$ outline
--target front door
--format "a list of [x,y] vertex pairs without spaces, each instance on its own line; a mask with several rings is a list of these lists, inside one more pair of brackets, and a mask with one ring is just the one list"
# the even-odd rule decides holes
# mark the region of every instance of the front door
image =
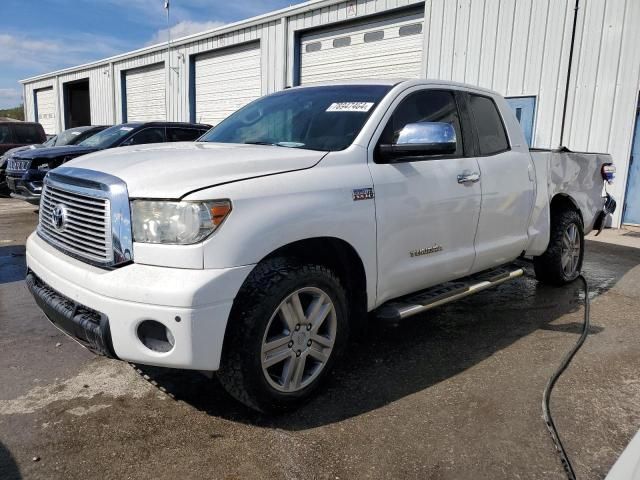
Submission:
[[[474,240],[480,211],[481,193],[479,181],[458,183],[458,175],[479,174],[477,160],[466,148],[456,99],[452,91],[417,87],[409,90],[397,99],[381,123],[369,148],[370,166],[375,192],[378,251],[378,303],[449,280],[465,276],[471,268],[475,259]],[[403,159],[395,163],[376,163],[377,145],[392,143],[406,124],[420,122],[447,122],[455,128],[457,146],[455,154]]]
[[640,225],[640,104],[636,114],[635,131],[630,160],[625,201],[623,215],[623,223],[630,224]]

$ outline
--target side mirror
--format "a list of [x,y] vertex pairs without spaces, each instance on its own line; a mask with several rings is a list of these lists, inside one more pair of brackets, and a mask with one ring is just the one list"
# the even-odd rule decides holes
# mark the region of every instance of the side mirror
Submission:
[[455,131],[452,125],[442,122],[418,122],[407,124],[400,132],[396,141],[392,144],[382,144],[378,146],[381,159],[388,162],[392,162],[398,159],[410,157],[422,157],[427,156],[453,154],[457,148],[457,140]]

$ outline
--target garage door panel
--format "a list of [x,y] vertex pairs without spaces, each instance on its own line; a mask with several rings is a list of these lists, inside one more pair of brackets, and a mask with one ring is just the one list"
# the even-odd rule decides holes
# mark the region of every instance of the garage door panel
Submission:
[[305,35],[301,39],[300,84],[309,84],[334,80],[346,80],[362,78],[378,78],[419,77],[421,73],[423,33],[422,34],[423,14],[416,12],[405,16],[388,18],[364,24]]
[[209,123],[215,125],[232,113],[260,96],[262,91],[261,62],[261,55],[259,42],[246,45],[207,53],[196,57],[195,64],[195,117],[196,121]]
[[125,73],[127,121],[143,121],[166,120],[166,105],[165,72],[164,63],[140,69],[130,70]]
[[40,123],[47,134],[55,134],[57,131],[57,124],[55,112],[55,98],[53,88],[47,88],[35,91],[36,115],[36,121]]

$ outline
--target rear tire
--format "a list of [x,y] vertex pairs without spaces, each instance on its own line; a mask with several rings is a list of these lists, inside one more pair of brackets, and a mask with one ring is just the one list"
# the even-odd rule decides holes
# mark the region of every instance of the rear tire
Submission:
[[250,408],[264,412],[279,412],[294,409],[309,399],[329,373],[347,343],[349,324],[346,294],[338,277],[327,266],[301,263],[287,258],[275,258],[264,261],[254,269],[236,297],[228,323],[220,370],[218,374],[221,383],[229,394]]
[[552,213],[550,239],[547,250],[540,256],[533,259],[535,273],[538,280],[544,283],[555,285],[564,285],[573,281],[579,276],[583,261],[584,253],[584,234],[581,216],[574,210],[563,209]]

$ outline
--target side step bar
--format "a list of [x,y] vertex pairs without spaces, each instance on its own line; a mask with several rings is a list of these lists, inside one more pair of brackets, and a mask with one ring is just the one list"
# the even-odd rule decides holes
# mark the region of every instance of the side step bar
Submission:
[[524,269],[512,265],[486,271],[455,281],[442,284],[399,299],[392,300],[379,308],[375,315],[381,320],[392,323],[396,323],[406,318],[426,311],[438,306],[455,301],[522,276],[524,273]]

